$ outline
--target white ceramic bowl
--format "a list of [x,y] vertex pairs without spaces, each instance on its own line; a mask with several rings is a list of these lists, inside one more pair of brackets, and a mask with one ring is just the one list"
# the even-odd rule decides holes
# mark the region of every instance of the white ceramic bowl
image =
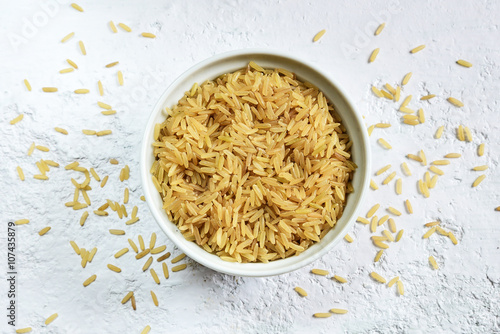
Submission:
[[[366,130],[361,117],[355,110],[353,105],[337,84],[322,71],[314,66],[296,58],[276,51],[253,49],[245,49],[216,55],[199,63],[182,74],[163,94],[154,108],[147,124],[142,144],[141,161],[141,175],[144,194],[151,211],[158,224],[167,235],[187,256],[201,264],[214,270],[231,275],[260,277],[286,273],[302,267],[310,263],[324,255],[336,245],[346,234],[357,217],[357,212],[369,184],[370,159],[369,144]],[[340,117],[353,143],[351,150],[353,161],[360,167],[355,171],[352,182],[355,191],[347,196],[347,202],[344,212],[337,224],[320,242],[315,244],[299,255],[266,263],[236,263],[223,261],[217,256],[207,252],[193,242],[187,241],[179,231],[174,223],[170,222],[162,207],[162,199],[152,183],[150,169],[154,161],[152,144],[153,138],[154,124],[162,122],[165,118],[162,109],[174,106],[183,95],[185,91],[189,90],[195,82],[201,83],[209,79],[213,79],[225,73],[229,73],[247,66],[250,60],[265,68],[284,68],[295,73],[300,80],[310,82],[317,86],[333,104]]]

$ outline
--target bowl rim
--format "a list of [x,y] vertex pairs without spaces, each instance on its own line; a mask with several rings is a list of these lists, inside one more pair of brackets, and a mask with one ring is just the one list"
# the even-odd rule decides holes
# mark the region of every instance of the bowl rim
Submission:
[[[326,79],[335,89],[351,110],[357,125],[364,129],[364,123],[353,102],[337,82],[327,73],[308,61],[281,51],[261,48],[245,48],[216,54],[197,63],[186,70],[175,79],[165,90],[155,104],[149,116],[141,143],[140,162],[141,181],[146,202],[156,222],[171,241],[190,258],[206,267],[216,271],[231,275],[253,277],[264,277],[287,273],[303,267],[318,259],[334,248],[352,226],[362,204],[369,185],[369,174],[371,163],[371,154],[367,131],[360,131],[356,134],[364,150],[365,168],[362,178],[362,185],[358,199],[351,216],[346,218],[347,222],[335,238],[315,252],[300,260],[285,267],[257,271],[250,266],[263,263],[229,263],[235,267],[229,270],[206,258],[193,253],[183,242],[177,242],[178,238],[185,238],[178,230],[172,232],[165,224],[171,222],[160,214],[161,209],[155,206],[148,182],[150,175],[150,166],[146,166],[146,161],[156,117],[161,113],[166,100],[175,88],[187,78],[204,67],[222,60],[240,56],[260,54],[264,56],[281,57],[308,67]],[[209,253],[198,246],[203,252]],[[270,262],[284,261],[282,259]],[[361,173],[360,168],[356,172]],[[157,191],[153,186],[152,190]],[[206,78],[210,80],[214,78]]]

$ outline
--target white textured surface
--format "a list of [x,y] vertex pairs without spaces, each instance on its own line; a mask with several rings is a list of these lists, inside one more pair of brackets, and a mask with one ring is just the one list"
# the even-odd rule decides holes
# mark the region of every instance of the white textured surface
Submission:
[[[153,333],[197,333],[214,332],[273,333],[339,332],[362,333],[439,332],[500,333],[500,248],[500,213],[493,210],[500,205],[498,164],[499,122],[499,3],[495,1],[398,2],[367,1],[338,4],[326,1],[218,1],[81,2],[86,12],[80,13],[61,0],[51,17],[14,51],[8,37],[21,34],[25,23],[44,10],[37,1],[5,4],[0,15],[0,90],[1,178],[0,211],[3,222],[28,217],[31,224],[18,227],[18,327],[32,326],[39,333],[138,333],[149,323]],[[390,162],[404,182],[404,194],[396,197],[393,183],[369,194],[365,207],[366,211],[376,202],[403,210],[403,199],[410,198],[416,214],[397,217],[397,226],[406,230],[401,242],[393,244],[379,263],[372,263],[376,249],[371,245],[367,226],[356,224],[351,234],[355,240],[351,245],[344,242],[313,265],[290,274],[264,279],[235,278],[213,272],[193,263],[185,271],[174,273],[158,287],[130,252],[116,261],[112,254],[127,245],[126,238],[158,232],[158,244],[166,243],[169,250],[178,254],[162,234],[142,201],[138,170],[139,142],[151,108],[169,83],[191,65],[214,54],[243,47],[268,47],[291,52],[315,63],[342,83],[370,125],[382,121],[394,124],[390,129],[375,129],[372,136],[373,171]],[[100,175],[111,175],[104,190],[93,182],[90,194],[94,206],[99,206],[107,198],[121,200],[125,185],[132,190],[129,209],[138,204],[141,221],[129,227],[114,216],[103,218],[91,214],[83,228],[77,223],[81,214],[63,206],[74,194],[69,178],[79,175],[61,168],[49,171],[50,181],[33,180],[36,160],[52,159],[64,165],[77,159],[85,167],[95,167]],[[371,84],[398,83],[409,70],[414,74],[403,95],[413,94],[412,108],[424,107],[427,123],[416,127],[402,126],[396,104],[374,97],[369,90]],[[442,158],[445,153],[460,152],[464,157],[452,161],[427,200],[416,192],[416,181],[427,169],[409,161],[413,176],[405,178],[398,167],[408,154],[424,148],[429,161]],[[459,244],[455,246],[446,238],[435,235],[423,241],[424,223],[438,219],[458,236]],[[373,269],[389,279],[398,274],[405,283],[405,297],[368,278]],[[84,269],[69,245],[69,239],[88,249],[99,247],[93,262]],[[308,274],[314,266],[347,277],[350,283],[341,285],[329,279]],[[458,142],[453,131],[460,124],[469,125],[475,138],[473,143]],[[349,308],[349,313],[325,319],[312,319],[313,312],[324,312],[333,307]],[[487,178],[477,189],[470,186],[479,172],[470,171],[472,166],[488,164]],[[134,32],[112,34],[107,25],[110,19],[130,25]],[[99,99],[116,107],[117,116],[101,116],[95,102]],[[119,303],[127,290],[135,290],[138,311]],[[99,138],[84,136],[80,129],[113,129],[113,135]],[[36,152],[30,157],[25,155],[32,141],[50,147],[50,153]],[[118,182],[119,170],[125,163],[131,167],[131,179],[123,183]],[[62,75],[57,71],[67,67],[66,57],[78,63],[80,70]],[[444,100],[451,95],[462,100],[466,106],[458,110]],[[378,38],[372,34],[380,17],[388,25]],[[395,147],[385,152],[375,141],[382,136]],[[369,53],[376,47],[382,48],[375,63],[367,65]],[[442,268],[433,272],[426,258],[433,254]],[[0,290],[3,310],[6,288],[2,263]],[[127,237],[109,235],[108,228],[125,228]],[[96,92],[96,81],[102,79],[106,93],[101,99]],[[445,125],[446,131],[440,141],[432,138],[439,125]],[[43,319],[57,311],[60,317],[46,328]],[[475,65],[469,70],[454,64],[461,57]],[[310,296],[301,299],[293,290],[296,285],[305,288]],[[328,31],[318,43],[312,44],[312,37],[324,27]],[[19,113],[25,113],[24,120],[13,127],[7,123]],[[14,168],[22,165],[28,180],[20,182]],[[431,92],[439,96],[423,104],[416,98]],[[112,273],[105,264],[114,262],[124,270],[121,274]],[[98,280],[85,289],[81,283],[95,272]],[[123,70],[126,86],[117,86],[116,70]],[[81,56],[76,41],[84,40],[89,55]],[[41,93],[42,86],[59,86],[57,94]],[[479,158],[475,152],[479,143],[486,143],[486,154]],[[84,87],[92,90],[91,94],[76,96],[71,91]],[[153,288],[161,305],[155,308],[148,293]],[[59,39],[74,30],[76,37],[64,45]],[[144,30],[159,36],[154,40],[137,37]],[[412,56],[409,49],[425,43],[427,48]],[[13,332],[2,315],[0,332]],[[41,238],[36,232],[49,224],[53,229]],[[34,89],[28,93],[21,80],[28,77]],[[68,137],[54,131],[54,125],[69,129]],[[106,70],[103,65],[119,59],[120,66]],[[121,161],[117,167],[107,162],[111,156]],[[2,242],[5,246],[5,231],[0,232]],[[373,178],[381,184],[383,175]]]

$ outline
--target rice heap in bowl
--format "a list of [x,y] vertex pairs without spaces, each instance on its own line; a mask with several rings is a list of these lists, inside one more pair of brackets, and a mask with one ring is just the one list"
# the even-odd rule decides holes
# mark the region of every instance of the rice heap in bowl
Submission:
[[200,85],[195,84],[172,109],[165,109],[169,116],[164,122],[155,126],[153,147],[156,160],[151,169],[153,183],[163,199],[163,208],[171,221],[175,223],[185,238],[227,261],[248,262],[266,262],[299,254],[318,241],[333,228],[343,212],[347,194],[352,191],[351,179],[356,166],[350,159],[351,141],[333,107],[323,94],[313,85],[299,81],[292,72],[282,69],[268,70],[252,62],[245,68]]

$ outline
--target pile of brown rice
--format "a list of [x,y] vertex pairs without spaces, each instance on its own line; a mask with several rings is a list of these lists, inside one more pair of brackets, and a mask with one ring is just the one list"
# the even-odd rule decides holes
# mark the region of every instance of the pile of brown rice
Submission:
[[250,62],[247,67],[192,87],[168,113],[170,117],[155,127],[154,155],[156,159],[151,169],[153,183],[163,199],[163,208],[187,240],[194,241],[208,252],[216,254],[226,261],[243,262],[265,262],[299,254],[319,240],[333,228],[343,212],[347,194],[353,190],[350,181],[356,166],[351,160],[350,149],[352,143],[332,105],[320,91],[310,83],[299,81],[293,73],[283,69],[268,70]]

